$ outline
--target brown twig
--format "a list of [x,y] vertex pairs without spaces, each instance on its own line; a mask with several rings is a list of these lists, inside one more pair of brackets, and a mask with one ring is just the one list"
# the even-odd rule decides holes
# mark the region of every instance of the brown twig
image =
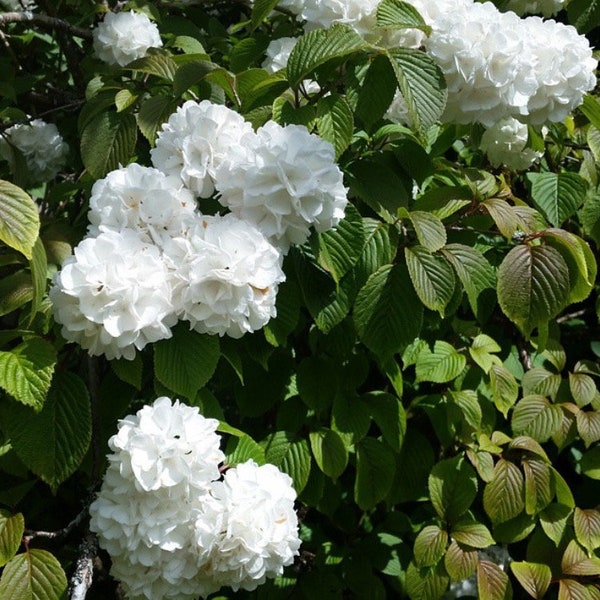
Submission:
[[86,503],[86,505],[76,516],[71,522],[61,529],[54,531],[42,531],[26,530],[23,538],[23,543],[27,546],[33,539],[38,538],[54,539],[67,536],[74,528],[78,526],[87,515],[89,503]]
[[91,30],[79,28],[63,20],[45,15],[34,13],[30,11],[24,11],[22,12],[14,12],[0,13],[0,27],[10,23],[30,23],[42,27],[59,30],[84,39],[92,39],[92,34]]

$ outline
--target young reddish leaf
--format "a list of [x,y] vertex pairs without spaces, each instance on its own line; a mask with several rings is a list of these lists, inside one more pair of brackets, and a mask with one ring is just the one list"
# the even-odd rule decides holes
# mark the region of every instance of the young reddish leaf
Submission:
[[491,482],[487,484],[484,491],[483,500],[484,509],[494,523],[500,523],[506,521],[515,517],[521,513],[525,506],[524,497],[524,480],[523,475],[517,466],[513,463],[504,459],[500,459],[496,465],[494,471],[494,478]]
[[600,511],[596,509],[581,509],[576,506],[574,514],[574,522],[575,534],[579,543],[591,553],[600,546]]
[[428,567],[435,566],[445,553],[448,542],[448,533],[436,525],[431,525],[423,528],[418,534],[414,544],[414,555],[417,566],[422,567]]
[[496,564],[489,561],[481,560],[478,565],[477,570],[478,596],[479,600],[510,600],[512,597],[512,588],[507,574]]
[[478,555],[477,550],[473,549],[468,546],[462,546],[453,539],[444,557],[444,564],[448,573],[453,581],[461,581],[470,577],[477,568],[478,560]]
[[541,600],[544,596],[550,585],[552,577],[551,568],[545,564],[526,562],[511,562],[510,567],[513,573],[519,582],[528,594],[537,600]]

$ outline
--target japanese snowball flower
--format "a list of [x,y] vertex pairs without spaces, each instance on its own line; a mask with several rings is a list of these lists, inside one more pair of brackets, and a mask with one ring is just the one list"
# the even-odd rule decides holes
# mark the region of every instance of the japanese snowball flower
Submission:
[[323,28],[328,28],[335,23],[343,23],[368,39],[377,39],[378,35],[376,31],[376,11],[380,0],[305,0],[299,14],[300,18],[306,21],[305,26],[306,31]]
[[179,233],[186,222],[194,218],[196,204],[192,193],[184,187],[179,178],[168,177],[158,170],[133,163],[126,167],[110,172],[106,177],[95,182],[90,196],[88,217],[90,224],[88,230],[90,236],[98,235],[102,231],[119,231],[125,228],[134,230],[146,241],[157,241],[165,232],[171,235]]
[[549,17],[555,14],[561,10],[565,4],[565,0],[509,0],[507,4],[504,7],[505,10],[510,10],[520,15],[529,14],[541,14],[545,17]]
[[509,117],[500,121],[485,131],[481,138],[480,147],[487,155],[490,162],[495,168],[503,164],[513,170],[523,170],[528,168],[544,154],[526,147],[528,136],[528,129],[526,125],[513,118]]
[[202,333],[225,335],[237,338],[261,328],[276,314],[275,302],[279,283],[286,279],[282,269],[282,255],[253,224],[229,214],[224,216],[203,217],[183,235],[169,240],[164,244],[164,255],[173,272],[174,303],[181,318],[189,321],[193,329]]
[[204,503],[196,523],[196,540],[199,548],[211,548],[211,567],[215,577],[223,585],[231,586],[235,592],[239,589],[254,590],[267,579],[282,574],[284,566],[292,564],[300,545],[297,516],[294,510],[296,495],[291,478],[270,464],[260,466],[250,460],[226,471],[223,481],[213,482],[210,501]]
[[54,178],[64,164],[68,151],[68,147],[61,136],[55,124],[47,123],[40,119],[34,119],[28,124],[17,124],[7,129],[0,137],[0,157],[8,160],[12,167],[12,146],[21,152],[25,158],[28,174],[32,182],[38,183],[48,181]]
[[103,21],[96,26],[93,32],[93,45],[96,55],[103,61],[112,65],[124,66],[137,59],[145,56],[149,48],[163,47],[157,26],[143,13],[130,11],[117,13],[108,12]]
[[408,109],[408,106],[404,98],[399,90],[397,90],[391,104],[384,115],[385,118],[395,123],[410,127],[412,122]]
[[285,251],[293,244],[302,244],[309,237],[311,225],[319,232],[334,228],[343,217],[347,200],[347,190],[343,184],[343,176],[335,161],[335,154],[333,146],[299,125],[281,126],[270,120],[252,138],[248,137],[243,140],[253,149],[244,158],[225,161],[217,171],[216,182],[220,202],[240,218],[255,224],[262,232]]
[[61,270],[56,274],[50,294],[56,321],[62,325],[62,334],[65,339],[78,343],[92,355],[104,354],[108,359],[119,358],[134,359],[136,347],[139,351],[149,343],[171,337],[170,326],[175,323],[167,268],[157,247],[142,241],[136,232],[125,229],[119,232],[111,231],[104,232],[95,237],[85,239],[76,247],[73,255],[66,259]]
[[156,142],[156,146],[151,152],[152,164],[167,175],[178,177],[183,183],[199,197],[204,198],[210,197],[214,192],[214,182],[215,172],[227,155],[239,146],[239,141],[244,135],[253,133],[251,124],[245,121],[241,115],[223,105],[216,105],[207,100],[199,102],[187,101],[163,125]]

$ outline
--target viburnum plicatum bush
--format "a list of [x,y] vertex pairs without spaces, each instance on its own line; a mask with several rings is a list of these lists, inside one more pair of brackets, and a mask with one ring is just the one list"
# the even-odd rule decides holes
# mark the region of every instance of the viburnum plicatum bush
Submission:
[[600,236],[600,99],[596,90],[600,15],[594,1],[289,0],[62,3],[0,1],[0,310],[0,599],[48,599],[349,598],[435,600],[451,597],[597,599],[600,570],[600,337],[597,271]]

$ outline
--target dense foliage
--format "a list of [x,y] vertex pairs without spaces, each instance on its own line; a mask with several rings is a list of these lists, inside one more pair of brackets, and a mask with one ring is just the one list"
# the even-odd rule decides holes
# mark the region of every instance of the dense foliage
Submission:
[[[256,559],[248,547],[218,551],[209,558],[223,588],[210,598],[439,598],[471,595],[486,600],[521,598],[600,599],[600,346],[597,251],[600,241],[600,97],[595,91],[593,46],[600,30],[600,3],[594,0],[472,2],[319,0],[100,2],[85,0],[0,3],[0,328],[0,598],[120,598],[124,592],[117,579],[131,572],[142,590],[157,562],[128,564],[129,539],[142,548],[132,507],[130,528],[108,542],[101,529],[120,520],[100,510],[109,438],[114,453],[102,497],[141,506],[165,529],[190,519],[191,491],[200,469],[191,458],[177,464],[182,477],[151,497],[138,494],[160,488],[151,477],[113,468],[121,456],[154,474],[151,455],[164,459],[160,437],[134,461],[135,436],[119,441],[159,397],[180,400],[180,421],[213,422],[222,438],[209,473],[198,485],[212,498],[198,504],[196,543],[204,549],[221,505],[234,502],[247,536],[261,510],[276,516],[277,493],[291,506],[293,480],[301,546],[269,539],[260,575],[234,561]],[[156,554],[173,574],[188,559],[184,541]],[[163,597],[192,597],[195,593],[161,581]],[[509,12],[553,15],[555,22]],[[273,509],[257,490],[272,490]]]

